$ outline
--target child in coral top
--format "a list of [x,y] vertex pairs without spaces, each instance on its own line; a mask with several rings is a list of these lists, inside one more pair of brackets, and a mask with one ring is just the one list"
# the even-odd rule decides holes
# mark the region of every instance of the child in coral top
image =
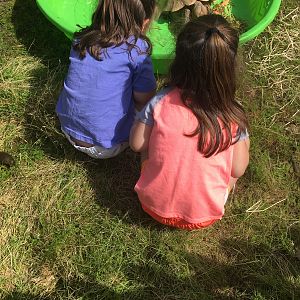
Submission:
[[130,142],[132,150],[140,152],[148,152],[148,156],[144,162],[141,175],[135,187],[138,196],[144,210],[155,219],[164,224],[185,229],[193,229],[205,227],[222,218],[228,193],[238,178],[244,174],[249,161],[249,139],[247,131],[248,123],[243,108],[235,98],[236,86],[236,77],[235,70],[238,44],[239,40],[238,33],[227,22],[223,17],[216,15],[207,15],[190,22],[186,25],[178,37],[176,48],[176,57],[170,69],[169,84],[152,99],[138,115],[135,123],[131,131]]

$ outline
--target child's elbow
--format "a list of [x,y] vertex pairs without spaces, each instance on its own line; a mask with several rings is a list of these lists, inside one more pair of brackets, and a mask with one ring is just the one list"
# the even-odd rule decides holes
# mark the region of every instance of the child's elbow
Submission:
[[246,170],[246,169],[242,170],[232,170],[231,175],[232,176],[230,177],[239,178],[243,176]]
[[130,142],[129,144],[131,149],[135,152],[141,152],[139,145],[138,145],[134,143]]
[[231,176],[235,178],[239,178],[243,176],[248,166],[249,162],[249,157],[247,158],[243,161],[241,162],[237,165],[232,168],[231,172]]
[[231,172],[231,176],[235,178],[238,178],[244,175],[249,163],[249,139],[248,139],[244,141],[240,141],[234,145],[233,156],[232,167]]
[[139,141],[135,140],[131,138],[129,141],[129,145],[131,149],[135,152],[140,152],[144,151],[144,147],[145,148],[143,144],[144,143],[142,143]]

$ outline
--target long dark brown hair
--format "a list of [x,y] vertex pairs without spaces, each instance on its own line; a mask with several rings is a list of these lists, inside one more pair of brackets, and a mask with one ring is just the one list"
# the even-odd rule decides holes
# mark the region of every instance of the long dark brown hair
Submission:
[[[205,15],[187,23],[179,35],[177,40],[176,49],[176,57],[170,68],[169,84],[178,87],[181,91],[181,97],[184,104],[191,109],[198,120],[198,127],[189,136],[199,135],[198,145],[198,149],[206,158],[225,150],[237,141],[241,133],[249,126],[243,108],[235,98],[236,88],[236,61],[239,38],[237,31],[231,27],[227,21],[220,15]],[[232,127],[234,123],[238,126],[237,135],[232,136]]]
[[145,19],[151,19],[155,8],[155,0],[99,0],[99,3],[92,17],[92,21],[91,25],[74,34],[74,43],[73,48],[78,51],[81,59],[85,57],[87,49],[95,59],[101,60],[100,56],[101,50],[111,46],[118,46],[125,42],[128,46],[128,51],[130,52],[139,38],[143,39],[147,42],[148,46],[146,53],[150,55],[152,48],[150,40],[142,33],[143,23]]

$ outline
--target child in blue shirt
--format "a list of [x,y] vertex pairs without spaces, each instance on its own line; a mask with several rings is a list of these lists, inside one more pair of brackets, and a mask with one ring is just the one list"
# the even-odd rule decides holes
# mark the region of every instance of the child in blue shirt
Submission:
[[151,51],[151,43],[144,33],[149,24],[155,8],[155,0],[100,0],[92,18],[92,24],[76,34],[70,54],[70,66],[56,107],[56,111],[60,121],[62,130],[72,145],[77,149],[94,158],[107,158],[115,156],[125,149],[128,145],[129,133],[134,120],[135,109],[140,110],[154,95],[157,88],[150,57]]

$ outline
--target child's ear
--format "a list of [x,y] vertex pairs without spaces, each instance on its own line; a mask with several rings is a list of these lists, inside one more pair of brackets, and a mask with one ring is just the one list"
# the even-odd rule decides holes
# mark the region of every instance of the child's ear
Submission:
[[150,19],[145,19],[143,22],[142,28],[142,32],[145,33],[149,28],[150,23]]

